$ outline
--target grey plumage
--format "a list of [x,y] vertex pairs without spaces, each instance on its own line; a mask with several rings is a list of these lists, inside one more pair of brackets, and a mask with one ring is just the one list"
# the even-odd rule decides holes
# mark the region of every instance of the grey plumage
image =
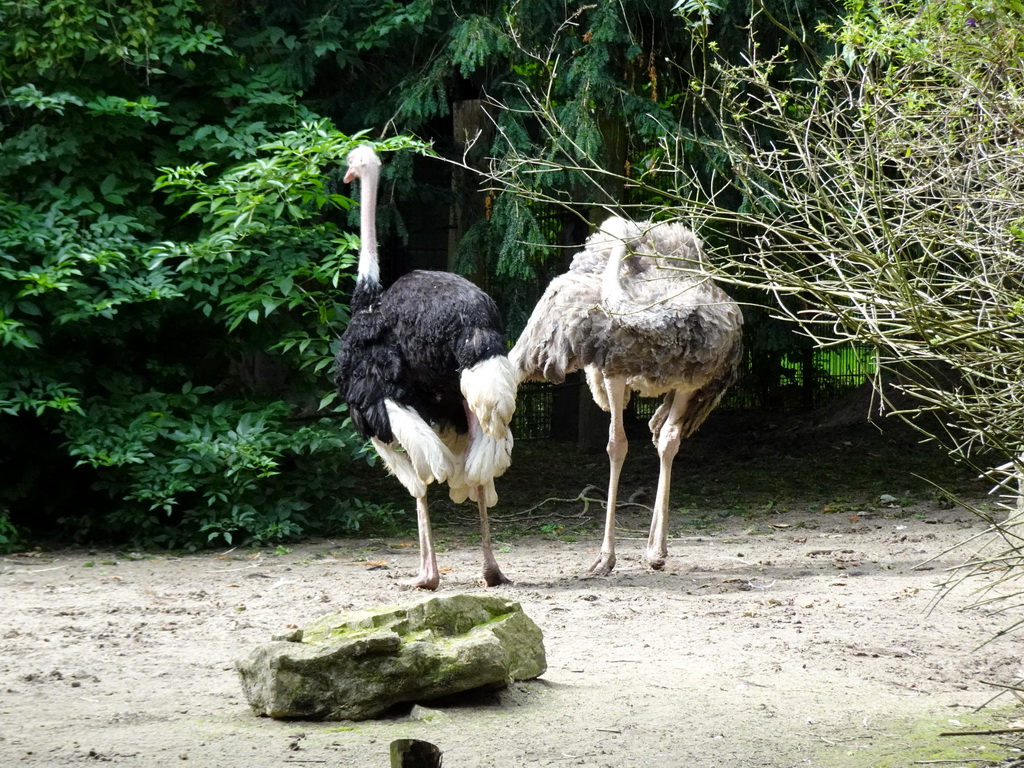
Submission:
[[666,395],[650,422],[652,436],[662,458],[661,477],[647,553],[648,562],[655,567],[663,565],[666,547],[664,531],[672,462],[680,439],[695,433],[735,379],[742,354],[741,332],[742,316],[738,306],[708,276],[701,241],[680,223],[636,222],[612,216],[575,257],[568,272],[551,281],[509,357],[522,380],[541,379],[559,383],[571,372],[584,368],[595,403],[612,414],[608,451],[612,461],[605,543],[594,571],[608,573],[614,565],[614,508],[619,472],[627,450],[621,415],[632,390],[646,397]]

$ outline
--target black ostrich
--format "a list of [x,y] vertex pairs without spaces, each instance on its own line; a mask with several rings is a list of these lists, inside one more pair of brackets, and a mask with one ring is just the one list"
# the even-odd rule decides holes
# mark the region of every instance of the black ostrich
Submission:
[[452,500],[460,502],[470,499],[478,503],[483,547],[483,578],[488,587],[509,582],[496,563],[491,546],[487,509],[497,502],[494,482],[510,465],[513,438],[508,426],[515,407],[517,376],[506,356],[507,349],[498,308],[491,298],[469,281],[451,273],[416,270],[400,278],[385,291],[380,284],[377,252],[375,210],[381,163],[372,149],[362,146],[350,152],[345,182],[361,179],[361,247],[356,286],[351,302],[352,316],[335,361],[335,382],[360,434],[370,439],[384,463],[416,500],[421,566],[412,586],[433,590],[440,584],[427,505],[427,486],[434,481],[447,482]]

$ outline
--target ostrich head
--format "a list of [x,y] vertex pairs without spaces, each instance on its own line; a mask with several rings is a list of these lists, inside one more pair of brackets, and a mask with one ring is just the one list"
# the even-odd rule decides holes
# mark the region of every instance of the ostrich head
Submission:
[[364,179],[371,175],[379,175],[379,170],[381,166],[381,162],[373,149],[367,145],[361,145],[352,150],[347,157],[348,168],[344,178],[344,183],[350,183],[357,178]]

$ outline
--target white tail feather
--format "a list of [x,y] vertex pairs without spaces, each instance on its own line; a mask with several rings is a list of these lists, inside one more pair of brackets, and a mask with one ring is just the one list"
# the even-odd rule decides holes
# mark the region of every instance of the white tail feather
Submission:
[[383,442],[377,438],[371,438],[371,441],[384,464],[414,498],[421,498],[426,495],[428,483],[421,479],[413,468],[412,463],[407,455],[399,451],[391,445]]
[[510,467],[513,442],[511,431],[507,431],[504,437],[497,439],[483,433],[473,434],[465,459],[464,475],[466,483],[471,486],[480,485],[502,475]]
[[493,506],[498,502],[493,480],[504,473],[511,464],[511,454],[514,440],[511,431],[507,429],[502,437],[496,438],[484,432],[481,424],[474,414],[469,414],[469,434],[459,443],[463,450],[459,452],[455,470],[449,477],[449,495],[454,502],[460,503],[468,499],[479,502],[482,489],[485,508]]
[[518,375],[507,357],[498,355],[487,359],[462,372],[460,382],[461,391],[468,404],[470,410],[479,421],[484,433],[496,439],[501,439],[508,431],[508,426],[515,409]]
[[412,409],[401,406],[389,399],[385,403],[394,436],[405,452],[416,475],[426,484],[434,481],[445,482],[452,473],[456,462],[452,453],[430,426]]
[[498,502],[493,480],[510,467],[513,436],[508,426],[515,408],[516,374],[506,357],[496,356],[462,372],[461,387],[468,406],[469,435],[459,435],[450,430],[438,433],[414,411],[389,400],[384,401],[396,442],[387,445],[376,438],[373,443],[385,464],[414,497],[425,495],[427,485],[435,481],[448,483],[450,497],[456,502],[482,500],[487,508]]
[[493,480],[480,485],[472,486],[449,487],[449,494],[452,501],[456,503],[462,503],[468,499],[475,502],[479,502],[479,490],[483,489],[484,506],[488,508],[495,506],[498,500],[498,497]]

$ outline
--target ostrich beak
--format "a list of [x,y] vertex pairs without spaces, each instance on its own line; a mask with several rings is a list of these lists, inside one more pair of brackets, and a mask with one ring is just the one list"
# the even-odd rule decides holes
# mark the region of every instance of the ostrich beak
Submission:
[[344,183],[350,183],[358,177],[358,173],[355,168],[349,167],[343,179]]

